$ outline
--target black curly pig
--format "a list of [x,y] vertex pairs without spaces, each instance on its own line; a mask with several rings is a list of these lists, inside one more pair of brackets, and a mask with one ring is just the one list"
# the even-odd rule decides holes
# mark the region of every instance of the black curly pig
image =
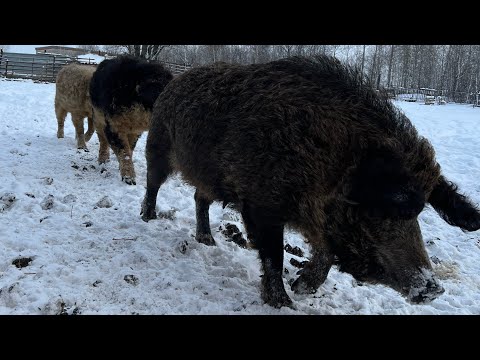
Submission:
[[171,173],[178,171],[188,183],[196,188],[196,240],[207,245],[215,245],[209,223],[209,205],[214,201],[233,204],[239,209],[250,240],[259,253],[262,265],[261,296],[266,303],[274,307],[293,306],[285,290],[282,276],[283,264],[283,236],[285,225],[299,231],[311,246],[311,259],[291,287],[295,293],[314,293],[325,280],[336,257],[340,268],[360,280],[389,286],[406,296],[409,301],[419,303],[433,300],[444,291],[432,272],[432,267],[425,249],[418,221],[419,214],[428,203],[450,224],[468,232],[480,229],[480,213],[467,197],[458,193],[457,188],[442,175],[431,144],[419,135],[409,119],[363,81],[358,70],[344,65],[332,57],[320,56],[313,58],[294,57],[268,63],[243,66],[222,64],[195,68],[171,81],[156,101],[146,147],[147,171],[147,188],[141,211],[143,221],[156,218],[156,199],[159,188]]
[[136,184],[133,160],[132,156],[138,139],[144,131],[148,131],[153,107],[155,101],[166,85],[173,77],[172,73],[160,63],[150,63],[143,59],[123,55],[115,58],[102,61],[93,75],[90,84],[90,96],[93,107],[93,120],[100,144],[98,161],[101,165],[109,160],[109,144],[118,159],[122,181],[128,184]]

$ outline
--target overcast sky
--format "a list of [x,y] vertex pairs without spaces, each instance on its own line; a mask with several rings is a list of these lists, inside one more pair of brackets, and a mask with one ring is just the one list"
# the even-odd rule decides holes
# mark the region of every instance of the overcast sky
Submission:
[[[8,51],[11,52],[22,53],[26,53],[35,54],[35,48],[37,47],[46,46],[48,45],[7,45],[9,46]],[[62,45],[65,46],[75,46],[76,48],[76,45]]]

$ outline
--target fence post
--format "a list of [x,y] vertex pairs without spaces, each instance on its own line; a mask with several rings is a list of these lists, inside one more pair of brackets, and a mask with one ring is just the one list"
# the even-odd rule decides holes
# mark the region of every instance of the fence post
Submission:
[[5,65],[6,63],[5,68],[5,78],[7,78],[8,66],[9,60],[6,60]]
[[52,80],[51,78],[52,82],[55,78],[56,76],[56,57],[54,54],[53,59],[52,74]]

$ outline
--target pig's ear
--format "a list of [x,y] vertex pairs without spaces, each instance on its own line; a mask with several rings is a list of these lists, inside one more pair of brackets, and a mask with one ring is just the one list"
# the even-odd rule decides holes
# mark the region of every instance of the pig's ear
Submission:
[[451,225],[460,227],[462,229],[468,231],[475,231],[480,229],[480,213],[477,207],[473,205],[467,197],[457,192],[457,186],[451,182],[446,180],[442,175],[438,182],[429,196],[428,201],[444,220]]
[[425,197],[423,192],[419,186],[417,186],[413,178],[406,171],[400,158],[390,151],[383,151],[380,149],[371,149],[367,150],[355,169],[351,171],[346,192],[344,195],[347,202],[359,208],[359,210],[370,216],[385,219],[411,219],[418,215],[423,209],[425,202]]

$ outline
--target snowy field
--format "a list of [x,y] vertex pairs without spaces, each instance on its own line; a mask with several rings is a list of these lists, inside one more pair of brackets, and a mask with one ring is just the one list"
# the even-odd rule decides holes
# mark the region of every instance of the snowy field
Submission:
[[[195,220],[193,190],[178,177],[171,177],[159,191],[157,210],[169,212],[172,216],[147,223],[142,221],[139,214],[146,184],[145,133],[141,138],[134,154],[137,186],[129,186],[121,182],[117,163],[114,154],[106,167],[97,165],[98,139],[94,134],[88,145],[90,152],[77,151],[73,125],[69,114],[65,126],[65,139],[56,139],[57,124],[54,112],[55,85],[0,79],[0,198],[0,274],[0,314],[328,314],[480,314],[480,232],[466,233],[448,225],[428,206],[421,214],[420,221],[425,243],[436,273],[446,292],[428,305],[411,305],[396,291],[380,285],[359,284],[349,275],[332,268],[326,281],[314,295],[298,296],[292,293],[288,284],[298,269],[290,264],[290,259],[303,260],[286,252],[284,282],[296,308],[276,309],[263,304],[260,298],[260,264],[256,251],[244,249],[227,239],[218,229],[229,222],[244,230],[238,214],[217,204],[212,205],[210,213],[212,231],[218,246],[210,247],[194,242]],[[418,128],[419,132],[432,142],[445,175],[476,203],[480,203],[480,109],[464,105],[427,106],[419,103],[397,102]],[[300,247],[308,259],[308,248],[297,233],[286,232],[285,243]]]

